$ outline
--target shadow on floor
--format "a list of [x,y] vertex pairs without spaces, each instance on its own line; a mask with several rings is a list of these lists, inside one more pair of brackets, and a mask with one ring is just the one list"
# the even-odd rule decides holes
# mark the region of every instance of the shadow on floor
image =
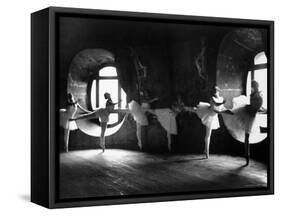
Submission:
[[24,201],[29,202],[30,202],[30,195],[28,194],[19,194],[19,198]]

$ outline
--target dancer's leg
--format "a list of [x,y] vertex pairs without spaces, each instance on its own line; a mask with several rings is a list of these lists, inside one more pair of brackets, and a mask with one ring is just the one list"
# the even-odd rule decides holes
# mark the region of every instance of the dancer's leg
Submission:
[[249,133],[245,133],[245,141],[244,146],[245,150],[244,150],[245,152],[246,166],[249,164],[250,154],[250,149],[249,138],[250,134]]
[[167,133],[168,146],[168,150],[171,151],[171,135],[168,131]]
[[212,131],[212,129],[208,127],[206,127],[205,141],[204,139],[205,143],[205,149],[204,153],[205,153],[207,160],[209,157],[209,151],[210,139]]
[[64,137],[65,147],[65,151],[68,152],[69,148],[69,141],[70,131],[67,127],[64,131]]
[[136,123],[136,134],[138,142],[138,147],[139,145],[140,150],[142,150],[142,146],[141,131],[141,125],[138,123]]
[[107,127],[107,123],[106,122],[102,122],[101,125],[101,132],[100,141],[100,145],[102,149],[103,153],[105,150],[105,132]]

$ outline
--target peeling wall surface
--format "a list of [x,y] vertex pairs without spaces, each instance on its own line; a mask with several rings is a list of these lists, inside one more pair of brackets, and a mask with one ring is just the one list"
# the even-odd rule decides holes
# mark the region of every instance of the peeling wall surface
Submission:
[[239,28],[241,29],[236,29],[230,32],[226,35],[221,43],[220,48],[218,55],[217,66],[217,84],[222,90],[222,95],[226,98],[227,106],[232,107],[232,98],[240,95],[245,94],[246,84],[246,79],[248,72],[252,68],[253,64],[254,56],[262,51],[266,51],[266,41],[262,35],[263,30],[244,28]]
[[[209,88],[217,84],[223,91],[223,95],[229,102],[233,96],[241,94],[245,89],[243,80],[252,58],[258,51],[266,49],[262,31],[254,29],[238,29],[233,27],[170,23],[119,20],[61,17],[59,23],[59,62],[57,75],[59,79],[59,106],[63,109],[66,105],[66,94],[71,91],[83,106],[90,109],[90,103],[88,94],[89,84],[102,64],[112,64],[117,67],[121,85],[126,92],[128,100],[138,100],[136,85],[136,72],[130,52],[130,48],[134,49],[143,65],[147,67],[147,75],[145,85],[152,95],[160,99],[153,103],[153,108],[169,108],[175,100],[177,95],[181,95],[186,105],[195,106],[200,101],[208,101],[210,94]],[[192,153],[197,152],[203,152],[205,128],[194,114],[184,113],[177,116],[179,131],[179,136],[172,136],[172,144],[175,151]],[[149,116],[150,125],[143,128],[142,133],[144,144],[144,150],[162,152],[167,150],[167,144],[166,133],[155,118]],[[118,148],[137,149],[136,125],[132,117],[129,117],[122,127],[116,134],[106,137],[107,148]],[[219,152],[238,153],[243,152],[243,145],[232,139],[221,121],[221,128],[214,132],[211,142],[215,142],[216,146],[211,146],[211,151]],[[70,149],[77,149],[98,148],[99,139],[87,135],[78,130],[70,132]],[[202,78],[198,72],[195,62],[202,52],[201,66],[205,68],[206,77]]]

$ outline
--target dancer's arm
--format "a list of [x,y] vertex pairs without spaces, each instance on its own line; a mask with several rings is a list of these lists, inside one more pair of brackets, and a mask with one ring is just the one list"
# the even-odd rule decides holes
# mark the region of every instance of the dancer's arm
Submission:
[[223,113],[233,115],[233,112],[225,107],[224,105],[223,107],[218,109],[219,108],[213,107],[214,112],[218,113],[219,114]]
[[130,113],[132,112],[128,109],[115,109],[109,113],[123,113],[128,114],[126,113]]
[[190,112],[194,112],[195,113],[197,109],[196,107],[190,107],[184,106],[184,111]]
[[145,111],[150,113],[154,115],[155,115],[155,110],[153,109],[146,109]]
[[78,108],[84,112],[87,113],[91,113],[91,111],[87,110],[84,108],[78,103],[77,104]]
[[90,119],[97,118],[96,113],[96,111],[88,113],[87,114],[81,115],[77,117],[69,119],[71,121],[82,119]]
[[114,106],[121,103],[123,101],[121,100],[117,101],[119,102],[114,103],[111,101],[107,101],[107,105],[111,105]]
[[148,104],[149,102],[149,104],[154,102],[160,99],[157,97],[154,98],[147,101]]

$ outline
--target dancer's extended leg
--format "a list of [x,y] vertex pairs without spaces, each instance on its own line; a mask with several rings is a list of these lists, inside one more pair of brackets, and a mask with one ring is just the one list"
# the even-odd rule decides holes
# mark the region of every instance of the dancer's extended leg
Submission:
[[209,157],[209,151],[210,139],[212,131],[212,129],[208,127],[206,127],[205,141],[204,139],[205,143],[205,149],[204,153],[205,153],[207,160]]

